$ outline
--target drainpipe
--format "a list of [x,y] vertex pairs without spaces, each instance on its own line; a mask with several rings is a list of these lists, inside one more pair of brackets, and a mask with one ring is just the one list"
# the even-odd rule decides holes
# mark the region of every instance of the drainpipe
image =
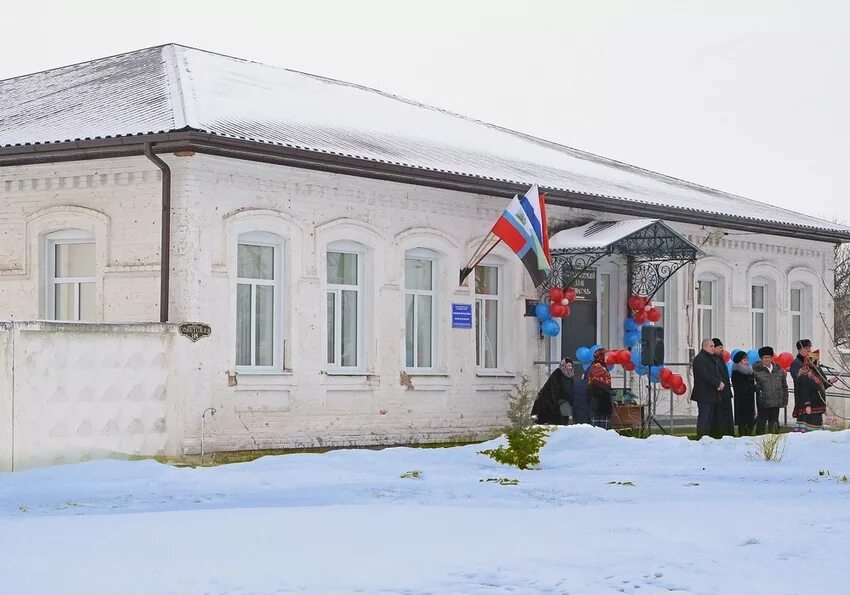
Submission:
[[161,170],[162,174],[161,207],[161,256],[160,313],[160,322],[164,323],[168,322],[169,291],[170,273],[170,253],[171,195],[171,171],[169,167],[163,160],[153,153],[151,143],[144,143],[143,147],[145,156]]

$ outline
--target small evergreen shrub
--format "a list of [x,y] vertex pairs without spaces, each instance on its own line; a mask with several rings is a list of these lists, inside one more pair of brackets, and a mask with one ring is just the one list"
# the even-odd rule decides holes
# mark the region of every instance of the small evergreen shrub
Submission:
[[520,469],[525,469],[536,467],[540,464],[539,451],[545,445],[548,429],[542,426],[537,426],[526,428],[509,430],[507,434],[508,446],[503,445],[493,449],[482,450],[477,453],[488,456],[497,462],[506,465],[514,466]]

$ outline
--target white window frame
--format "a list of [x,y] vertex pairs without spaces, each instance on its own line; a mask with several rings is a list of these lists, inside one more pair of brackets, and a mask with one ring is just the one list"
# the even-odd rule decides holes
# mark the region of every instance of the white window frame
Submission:
[[[234,301],[237,311],[234,311],[234,362],[238,356],[236,352],[236,338],[238,334],[237,314],[238,308],[238,285],[251,285],[251,318],[250,325],[251,365],[238,364],[234,366],[238,373],[270,373],[282,372],[284,368],[283,340],[285,328],[283,318],[284,260],[285,240],[276,234],[260,231],[239,233],[236,247],[234,269],[235,280],[234,289]],[[255,365],[256,357],[256,286],[273,286],[274,292],[272,331],[273,360],[271,365]],[[238,255],[239,245],[272,247],[274,251],[273,280],[244,278],[238,276]]]
[[[44,302],[48,320],[65,320],[57,318],[55,308],[55,296],[56,286],[62,284],[74,284],[74,317],[69,321],[80,321],[80,284],[85,283],[92,283],[95,288],[95,301],[94,308],[97,309],[97,248],[95,234],[74,228],[50,233],[45,236],[46,268],[46,277]],[[57,245],[92,244],[95,249],[95,275],[88,277],[63,277],[59,278],[55,276],[55,253]]]
[[[620,317],[619,273],[618,269],[614,263],[597,267],[596,274],[596,290],[597,294],[596,321],[597,334],[596,339],[597,343],[603,345],[609,350],[622,345],[622,333],[618,330],[621,324]],[[601,286],[603,277],[607,278],[608,311],[603,314]],[[603,322],[606,315],[608,320],[607,328],[604,328]],[[561,338],[559,335],[553,338],[560,342]],[[609,335],[606,341],[605,334]]]
[[[403,278],[402,282],[404,286],[404,310],[406,308],[407,296],[412,295],[414,300],[413,313],[414,319],[413,366],[407,366],[407,337],[405,333],[402,351],[404,370],[411,372],[432,372],[436,369],[437,361],[438,330],[437,321],[437,302],[438,290],[437,283],[438,277],[439,255],[430,249],[422,248],[415,248],[406,251],[404,257],[405,261],[402,274]],[[418,327],[418,317],[417,296],[427,296],[431,298],[431,319],[430,340],[431,366],[417,366],[419,341],[415,331]],[[407,259],[431,261],[431,290],[409,289],[406,284],[406,263]],[[405,311],[405,325],[406,327],[406,309]]]
[[[475,339],[476,369],[480,372],[494,372],[502,369],[504,358],[503,339],[505,331],[504,327],[503,302],[502,296],[505,282],[504,276],[505,268],[501,263],[485,261],[478,265],[495,268],[497,272],[497,294],[479,294],[476,289],[475,278],[472,279],[473,297],[473,327],[478,329]],[[486,330],[486,310],[485,305],[487,301],[495,301],[497,314],[496,360],[494,367],[486,367],[486,351],[485,346]],[[478,324],[477,314],[480,310],[482,314],[482,324]]]
[[[792,282],[790,287],[788,296],[789,302],[789,333],[791,337],[792,353],[796,350],[796,341],[801,339],[810,337],[812,333],[811,324],[812,314],[812,289],[810,285],[802,282]],[[792,310],[791,292],[800,290],[800,310]],[[793,322],[795,317],[799,317],[800,327],[800,337],[794,338],[793,327]]]
[[[769,285],[766,281],[759,279],[754,279],[750,285],[750,298],[751,342],[754,348],[758,349],[762,347],[770,344],[771,340],[769,333]],[[763,293],[763,302],[762,307],[756,308],[753,301],[753,292],[756,287],[761,288]],[[762,326],[761,331],[761,340],[757,340],[757,325],[756,321],[758,315],[761,315]]]
[[[710,277],[704,277],[696,279],[696,288],[695,305],[697,317],[697,322],[698,342],[718,336],[716,333],[718,329],[716,328],[718,324],[717,315],[718,287],[718,280]],[[711,289],[710,293],[711,299],[711,305],[699,304],[699,298],[700,294],[699,287],[699,283],[711,283]],[[708,333],[702,327],[702,312],[706,310],[710,311],[711,315],[711,325],[712,327]]]
[[673,299],[673,293],[671,283],[673,283],[672,277],[664,282],[651,299],[653,307],[662,309],[662,317],[658,324],[664,328],[664,358],[665,362],[670,361],[672,346],[672,328],[669,323],[672,319],[671,311]]
[[[342,371],[359,372],[365,370],[364,354],[365,336],[365,285],[366,259],[367,255],[365,246],[356,242],[343,240],[328,243],[324,257],[326,291],[323,306],[325,314],[325,340],[323,344],[323,357],[328,371]],[[357,295],[356,354],[356,364],[352,366],[344,366],[340,364],[342,357],[342,290],[349,291],[356,291]],[[353,254],[357,256],[357,285],[332,284],[328,282],[327,253],[334,253]],[[335,294],[334,323],[334,362],[327,362],[328,323],[327,314],[327,294]]]

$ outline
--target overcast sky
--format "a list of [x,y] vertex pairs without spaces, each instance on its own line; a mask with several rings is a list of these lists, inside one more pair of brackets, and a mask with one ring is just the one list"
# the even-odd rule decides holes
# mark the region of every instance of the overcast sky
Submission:
[[526,2],[489,0],[367,1],[212,1],[180,0],[136,2],[67,1],[5,2],[0,17],[0,79],[169,42],[178,43],[375,87],[616,159],[798,211],[850,220],[850,1],[717,0],[688,2],[671,0]]

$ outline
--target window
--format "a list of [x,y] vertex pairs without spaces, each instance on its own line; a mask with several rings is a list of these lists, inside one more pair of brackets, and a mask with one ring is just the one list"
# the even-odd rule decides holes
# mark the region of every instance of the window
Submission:
[[283,355],[277,345],[282,345],[281,305],[282,255],[282,241],[275,235],[259,232],[240,235],[237,247],[236,312],[236,365],[243,368],[262,369],[282,369]]
[[715,335],[715,312],[714,308],[716,299],[715,294],[715,282],[710,280],[699,280],[697,283],[697,313],[698,335],[700,341],[704,339],[713,338]]
[[47,274],[48,278],[46,301],[48,318],[63,321],[92,321],[96,319],[96,255],[94,237],[81,231],[67,230],[47,235]]
[[436,338],[435,327],[435,254],[428,250],[419,249],[408,251],[405,260],[404,281],[405,293],[405,367],[429,369],[434,367],[435,345]]
[[756,349],[765,346],[767,342],[766,331],[766,318],[767,314],[766,305],[766,285],[754,284],[751,287],[751,316],[752,338],[752,344]]
[[330,367],[355,369],[361,367],[362,359],[362,335],[363,297],[362,292],[364,255],[357,244],[345,242],[331,244],[328,250],[326,259],[327,273],[327,362]]
[[792,283],[790,291],[790,304],[791,340],[791,346],[796,350],[796,342],[802,338],[806,338],[812,334],[811,325],[812,309],[811,286],[805,285],[801,283]]
[[476,366],[481,369],[497,369],[500,362],[499,344],[500,318],[500,268],[492,265],[480,265],[475,268],[475,321],[476,343]]

